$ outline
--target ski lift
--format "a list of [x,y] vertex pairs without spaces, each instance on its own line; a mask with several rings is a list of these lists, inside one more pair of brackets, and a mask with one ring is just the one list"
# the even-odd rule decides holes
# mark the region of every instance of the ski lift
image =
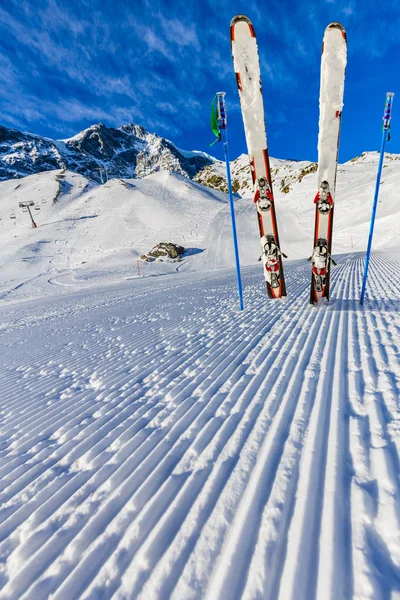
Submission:
[[27,213],[28,212],[27,208],[23,208],[22,212]]
[[40,207],[39,206],[35,206],[34,209],[34,210],[39,211],[40,211]]
[[10,219],[14,219],[15,221],[16,217],[16,216],[14,212],[12,212],[9,217]]

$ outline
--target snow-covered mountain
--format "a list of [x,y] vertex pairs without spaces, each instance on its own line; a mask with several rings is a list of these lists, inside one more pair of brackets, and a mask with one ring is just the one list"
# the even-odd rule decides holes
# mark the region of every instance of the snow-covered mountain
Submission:
[[[0,180],[12,179],[51,170],[64,169],[83,175],[90,180],[100,183],[112,178],[141,178],[160,171],[180,174],[201,184],[227,193],[227,185],[225,163],[201,151],[187,151],[179,148],[170,141],[148,131],[139,125],[128,124],[116,129],[107,127],[101,123],[92,126],[71,138],[58,141],[0,126]],[[291,161],[271,158],[271,167],[275,189],[290,190],[290,185],[299,180],[306,174],[316,169],[316,164],[305,161]],[[231,162],[233,191],[243,197],[252,194],[252,182],[247,154],[243,154]]]
[[[154,173],[162,171],[176,173],[216,190],[227,192],[227,182],[224,162],[200,151],[188,151],[180,149],[172,142],[148,131],[139,125],[130,124],[115,128],[110,128],[101,123],[92,126],[71,138],[57,141],[31,134],[0,126],[0,180],[14,179],[45,171],[62,169],[83,175],[89,180],[101,183],[113,178],[142,178]],[[270,162],[275,192],[289,193],[295,184],[317,169],[317,164],[309,161],[297,161],[271,158]],[[243,154],[231,162],[231,168],[233,191],[243,197],[252,195],[252,181],[247,154]]]
[[[119,280],[137,273],[136,259],[160,242],[174,242],[190,250],[178,266],[174,263],[157,262],[142,265],[141,275],[154,275],[179,271],[208,271],[233,266],[232,241],[228,200],[225,193],[211,189],[182,175],[164,170],[139,179],[112,179],[102,185],[82,175],[70,171],[54,170],[19,179],[0,182],[0,294],[3,299],[56,292],[49,282],[66,282],[70,285],[86,285],[104,277]],[[308,258],[312,249],[316,179],[315,163],[271,159],[282,250],[292,259]],[[378,153],[367,153],[338,167],[333,249],[334,254],[365,249],[375,184]],[[387,154],[384,165],[374,244],[382,250],[399,245],[398,235],[399,209],[397,191],[400,180],[400,156]],[[235,178],[244,197],[235,199],[241,265],[255,264],[260,254],[258,229],[245,156],[235,161]],[[31,230],[29,216],[19,208],[19,202],[27,200],[35,202],[32,212],[39,228]],[[218,175],[219,163],[213,163],[214,174]]]
[[[275,194],[280,191],[284,193],[289,193],[294,184],[301,181],[305,176],[317,171],[317,163],[306,161],[300,161],[281,159],[270,157],[270,163],[272,180]],[[254,196],[253,187],[248,155],[242,154],[238,158],[231,162],[231,172],[233,192],[245,197]],[[225,167],[225,163],[216,160],[212,164],[205,166],[194,178],[195,181],[207,186],[227,193],[228,190]]]
[[69,139],[58,141],[0,126],[0,180],[15,178],[54,169],[67,169],[98,182],[115,177],[130,178],[139,178],[161,170],[178,173],[191,179],[206,166],[212,164],[215,159],[205,153],[194,151],[190,152],[179,149],[170,141],[149,132],[139,125],[128,124],[117,129],[107,127],[101,123],[92,126]]

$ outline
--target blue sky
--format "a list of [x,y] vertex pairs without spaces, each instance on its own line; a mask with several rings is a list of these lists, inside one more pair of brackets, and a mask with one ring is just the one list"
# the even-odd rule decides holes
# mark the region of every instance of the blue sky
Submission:
[[[369,0],[274,0],[258,2],[235,0],[85,0],[1,0],[0,9],[0,124],[58,139],[69,137],[98,121],[114,127],[130,122],[141,124],[149,130],[172,140],[181,148],[205,150],[221,158],[222,148],[208,146],[213,139],[209,125],[210,103],[216,91],[227,91],[231,159],[246,149],[230,49],[229,30],[230,20],[235,14],[244,13],[253,21],[259,44],[269,147],[272,157],[317,160],[318,103],[321,42],[325,26],[332,21],[341,21],[347,30],[349,48],[340,155],[342,162],[368,150],[376,150],[380,147],[383,106],[386,91],[395,91],[400,78],[400,19],[397,0],[388,0],[383,4]],[[394,101],[391,141],[386,150],[400,153],[400,94]]]

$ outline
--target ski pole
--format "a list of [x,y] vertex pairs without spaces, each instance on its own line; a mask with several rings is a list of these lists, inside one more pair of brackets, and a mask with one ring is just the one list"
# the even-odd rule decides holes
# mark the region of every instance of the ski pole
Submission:
[[361,306],[363,304],[365,295],[369,264],[372,245],[372,241],[377,207],[381,175],[384,156],[384,152],[387,139],[390,139],[390,127],[391,115],[394,93],[392,92],[387,92],[386,97],[384,114],[383,119],[383,127],[381,147],[380,153],[374,198],[370,227],[365,263],[360,301]]
[[241,277],[238,245],[234,207],[230,168],[227,131],[227,122],[225,100],[225,92],[217,92],[218,114],[218,118],[217,116],[219,130],[222,131],[222,138],[224,149],[228,187],[230,208],[232,232],[234,248],[238,290],[240,311],[244,309]]

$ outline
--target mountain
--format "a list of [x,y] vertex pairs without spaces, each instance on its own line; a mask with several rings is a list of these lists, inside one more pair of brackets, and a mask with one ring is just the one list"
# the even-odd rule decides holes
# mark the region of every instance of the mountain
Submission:
[[[173,242],[190,249],[180,264],[157,261],[140,266],[142,276],[154,276],[167,273],[209,272],[233,266],[232,239],[228,198],[223,192],[210,189],[184,175],[161,171],[142,178],[130,179],[113,178],[101,185],[78,173],[59,169],[0,182],[0,300],[61,293],[62,286],[77,288],[94,284],[104,277],[108,280],[119,281],[137,272],[136,259],[161,242]],[[276,208],[281,236],[282,250],[292,259],[306,259],[312,251],[315,208],[313,201],[316,185],[316,172],[314,163],[273,159]],[[366,249],[379,154],[366,153],[354,160],[339,166],[336,192],[333,255]],[[400,156],[386,153],[375,230],[374,249],[384,250],[398,246],[398,224],[400,215],[397,194],[400,177]],[[259,233],[252,194],[246,186],[250,177],[244,155],[231,166],[244,196],[234,199],[241,265],[245,267],[256,263],[260,253]],[[38,227],[32,230],[29,215],[18,206],[23,201],[34,201],[32,213]],[[217,161],[214,165],[214,174],[224,173]]]
[[[139,125],[130,124],[115,128],[110,128],[101,123],[92,126],[71,138],[57,141],[12,129],[0,127],[0,180],[14,179],[37,173],[59,169],[68,170],[84,176],[93,181],[100,183],[113,178],[142,178],[153,173],[163,171],[180,174],[201,184],[220,191],[227,192],[227,185],[225,163],[201,151],[186,151],[179,148],[170,141],[148,131]],[[274,189],[288,193],[295,182],[317,169],[317,165],[308,161],[292,161],[271,158],[271,167]],[[248,155],[243,154],[231,163],[233,191],[244,197],[252,195],[253,188],[249,164]]]
[[92,126],[69,139],[58,141],[0,126],[0,180],[24,177],[31,174],[57,169],[68,169],[98,182],[115,177],[124,178],[140,178],[155,172],[165,170],[178,173],[191,179],[205,167],[214,163],[215,159],[203,152],[189,152],[179,149],[170,141],[149,132],[139,125],[129,124],[116,129],[107,127],[101,123]]
[[[272,178],[274,192],[282,191],[285,195],[290,192],[296,182],[300,182],[305,176],[314,172],[317,170],[317,163],[306,161],[301,161],[281,159],[270,157],[271,174]],[[253,197],[254,193],[248,155],[242,154],[238,158],[231,162],[231,175],[233,192],[238,194],[243,197]],[[201,184],[227,193],[228,190],[225,167],[225,163],[216,160],[211,164],[206,166],[194,176],[194,180]]]

